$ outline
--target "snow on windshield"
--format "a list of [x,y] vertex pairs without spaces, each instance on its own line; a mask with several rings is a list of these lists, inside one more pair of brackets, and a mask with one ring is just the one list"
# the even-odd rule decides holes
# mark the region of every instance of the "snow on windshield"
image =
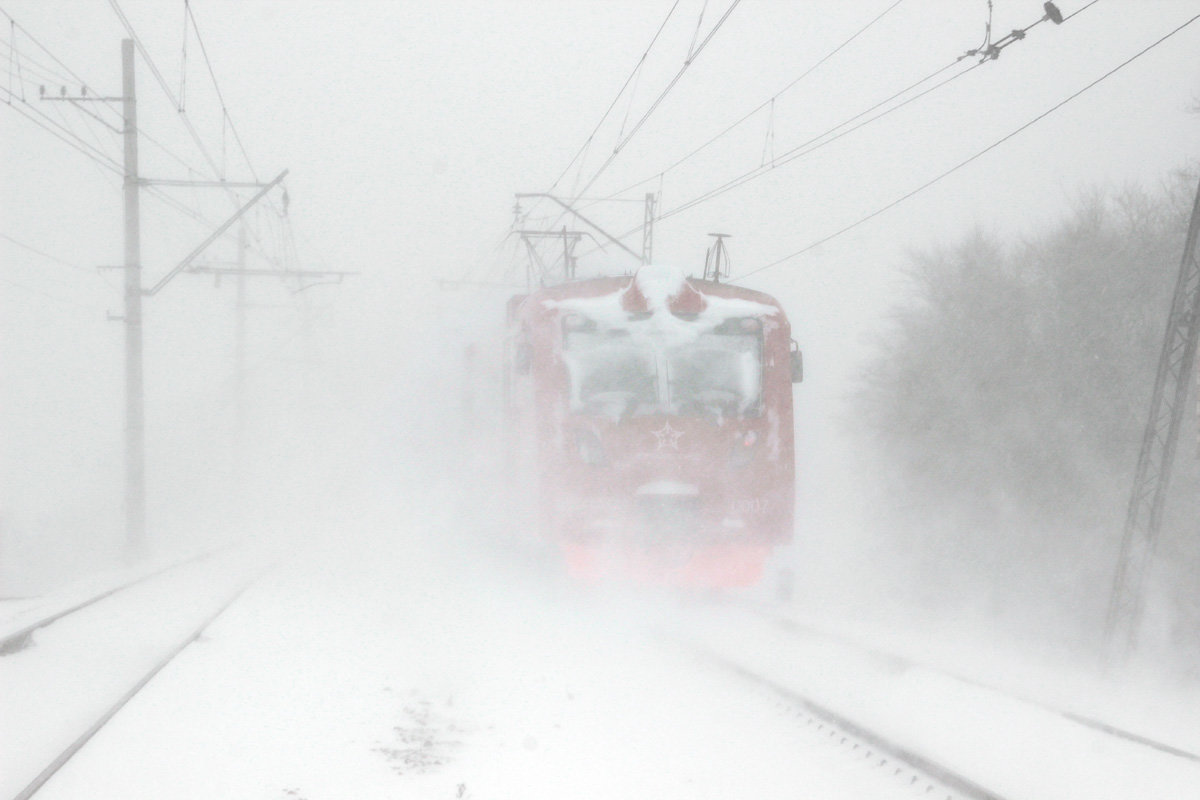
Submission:
[[571,382],[571,411],[615,417],[661,413],[723,417],[758,413],[761,396],[761,335],[756,320],[743,320],[741,325],[700,334],[683,344],[630,335],[627,330],[606,330],[597,328],[594,321],[573,317],[567,324],[590,329],[566,331],[564,357]]

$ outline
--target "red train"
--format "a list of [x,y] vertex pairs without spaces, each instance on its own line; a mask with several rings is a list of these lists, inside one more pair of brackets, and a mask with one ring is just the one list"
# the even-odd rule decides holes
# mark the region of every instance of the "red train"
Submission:
[[634,276],[580,280],[542,289],[510,299],[505,390],[510,432],[510,474],[529,500],[541,534],[560,544],[572,574],[589,577],[609,575],[674,585],[739,586],[756,582],[773,547],[792,539],[794,507],[794,463],[792,383],[801,380],[801,362],[784,311],[772,297],[740,287],[684,277],[678,270],[647,265]]

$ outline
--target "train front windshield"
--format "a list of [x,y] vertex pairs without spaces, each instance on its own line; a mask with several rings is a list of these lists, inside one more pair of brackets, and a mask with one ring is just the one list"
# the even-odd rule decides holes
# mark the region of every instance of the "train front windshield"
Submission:
[[564,335],[564,357],[570,379],[572,412],[619,417],[658,414],[725,417],[761,414],[762,378],[762,326],[753,318],[728,321],[712,330],[686,337],[686,342],[673,341],[673,337],[635,335],[626,329],[603,329],[577,319],[571,321]]

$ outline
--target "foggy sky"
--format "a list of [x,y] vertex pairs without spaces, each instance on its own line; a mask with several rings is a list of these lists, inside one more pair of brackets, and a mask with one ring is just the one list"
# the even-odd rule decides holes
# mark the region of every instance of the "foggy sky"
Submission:
[[[281,414],[299,389],[288,364],[308,363],[341,404],[377,405],[428,326],[433,277],[500,277],[508,265],[512,192],[546,190],[588,136],[671,6],[668,2],[369,3],[196,0],[192,4],[231,119],[261,179],[287,168],[301,267],[359,271],[347,284],[293,293],[271,282],[253,282],[250,360],[260,417]],[[93,270],[121,260],[120,181],[7,108],[0,116],[4,147],[0,231],[74,265],[64,266],[0,239],[3,378],[0,382],[0,502],[7,512],[57,525],[120,519],[121,328],[104,317],[120,311],[119,273]],[[844,237],[747,281],[780,297],[808,354],[807,408],[813,437],[823,437],[866,339],[894,297],[905,251],[953,239],[975,226],[1014,239],[1059,216],[1081,187],[1155,183],[1196,156],[1197,24],[1025,132],[917,197]],[[730,232],[735,275],[798,250],[922,184],[1065,98],[1193,15],[1195,2],[1103,0],[1061,26],[1040,25],[999,59],[871,126],[657,227],[655,260],[690,267],[702,261],[708,231]],[[604,195],[660,170],[768,98],[892,3],[766,2],[746,0],[589,195]],[[227,434],[233,289],[185,274],[147,304],[147,395],[151,452],[162,484],[192,480],[212,467],[200,446]],[[776,101],[775,149],[781,152],[947,63],[982,40],[987,3],[910,0]],[[232,180],[250,177],[221,114],[193,31],[182,70],[183,4],[128,0],[121,4],[174,92],[185,91],[189,116]],[[118,93],[121,27],[101,0],[9,1],[2,7],[100,93]],[[624,97],[586,155],[584,180],[607,158],[623,121],[635,120],[682,64],[702,3],[684,0],[644,66],[631,101]],[[666,208],[761,163],[768,121],[761,113],[696,159],[661,178]],[[143,257],[148,281],[168,271],[204,234],[204,228],[144,196]],[[142,59],[137,62],[142,129],[198,168],[202,161]],[[1036,0],[997,0],[995,36],[1042,16]],[[119,159],[119,139],[61,104],[51,112]],[[181,165],[143,140],[142,173],[158,177],[189,177]],[[641,221],[637,203],[595,206],[600,223],[622,233]],[[229,202],[210,190],[174,190],[176,196],[218,220]],[[726,6],[709,4],[700,38]],[[17,38],[17,50],[47,60],[31,43]],[[232,246],[223,241],[209,256],[229,260]],[[1062,1],[1066,15],[1084,3]]]

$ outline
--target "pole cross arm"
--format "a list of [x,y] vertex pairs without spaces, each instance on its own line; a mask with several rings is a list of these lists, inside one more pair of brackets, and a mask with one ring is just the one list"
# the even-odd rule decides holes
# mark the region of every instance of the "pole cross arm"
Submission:
[[179,273],[187,269],[194,260],[211,244],[227,230],[274,187],[281,182],[288,173],[286,168],[276,178],[266,185],[252,198],[217,228],[186,257],[151,288],[143,291],[143,295],[154,296]]

